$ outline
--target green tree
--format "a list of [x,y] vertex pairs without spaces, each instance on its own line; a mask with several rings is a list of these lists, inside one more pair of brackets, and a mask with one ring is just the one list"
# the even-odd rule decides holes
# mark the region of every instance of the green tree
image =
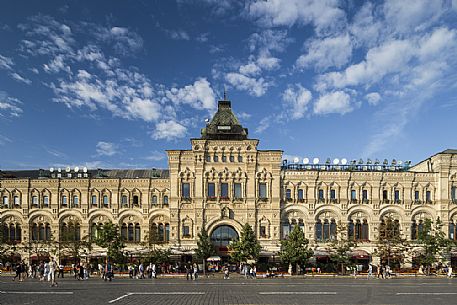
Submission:
[[379,233],[377,243],[377,249],[373,252],[374,256],[378,256],[380,259],[382,264],[387,264],[394,270],[399,267],[403,263],[405,258],[405,254],[409,248],[409,244],[406,239],[403,238],[401,233],[400,228],[399,222],[391,217],[387,217],[382,220],[379,229]]
[[211,256],[215,255],[217,253],[216,252],[206,229],[205,229],[203,225],[201,231],[198,235],[197,245],[197,249],[195,251],[197,258],[201,259],[203,262],[203,271],[205,275],[206,273],[206,260]]
[[107,262],[111,258],[116,262],[122,262],[124,257],[122,250],[125,246],[120,235],[119,226],[115,225],[111,222],[107,222],[97,227],[97,233],[95,237],[95,244],[100,247],[107,249]]
[[336,264],[336,268],[341,271],[341,275],[345,273],[345,267],[349,266],[352,264],[350,256],[349,256],[351,252],[357,245],[355,241],[350,239],[348,232],[348,227],[339,220],[337,227],[337,234],[336,238],[331,241],[329,245],[330,255],[330,260]]
[[78,259],[80,259],[82,254],[85,252],[87,253],[91,251],[92,245],[89,235],[82,237],[80,235],[81,230],[79,225],[80,224],[74,221],[70,221],[65,228],[65,230],[61,230],[60,235],[60,241],[59,245],[60,249],[60,253],[65,253],[70,255],[74,260],[75,265]]
[[240,236],[239,240],[236,241],[229,245],[230,255],[233,261],[241,263],[246,262],[249,260],[253,260],[257,261],[260,253],[261,247],[259,243],[251,226],[247,222],[243,227]]
[[419,258],[420,264],[426,267],[426,274],[429,275],[431,267],[435,264],[442,261],[448,257],[451,250],[452,245],[452,241],[447,238],[446,233],[442,230],[443,224],[439,217],[438,217],[435,223],[430,219],[426,219],[421,230],[418,233],[417,244],[421,246],[423,250],[423,254]]
[[299,270],[298,266],[304,265],[313,254],[313,250],[308,248],[309,240],[305,238],[304,232],[300,228],[298,225],[295,225],[292,231],[289,235],[287,239],[281,241],[281,245],[280,256],[282,262],[286,263],[293,267],[295,266],[295,272],[298,274]]

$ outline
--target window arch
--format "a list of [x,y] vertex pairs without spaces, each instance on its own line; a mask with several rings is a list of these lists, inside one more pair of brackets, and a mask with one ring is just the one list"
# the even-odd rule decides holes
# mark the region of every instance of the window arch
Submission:
[[128,242],[140,242],[141,240],[141,228],[139,223],[135,222],[123,222],[121,226],[121,237],[123,241]]
[[14,220],[7,222],[3,223],[1,229],[3,234],[2,239],[0,242],[3,242],[9,244],[13,244],[20,243],[22,239],[22,225]]
[[330,218],[330,219],[326,217],[327,218],[321,219],[317,219],[315,223],[315,240],[324,242],[332,240],[336,240],[337,236],[337,227],[336,222],[334,218]]
[[52,233],[50,224],[47,222],[41,222],[33,221],[31,225],[31,236],[32,241],[50,241],[52,237]]

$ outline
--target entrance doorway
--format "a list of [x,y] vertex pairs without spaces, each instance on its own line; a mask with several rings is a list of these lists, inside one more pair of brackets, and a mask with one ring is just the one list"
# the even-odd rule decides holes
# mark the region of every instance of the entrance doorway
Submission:
[[221,257],[222,261],[228,261],[229,254],[228,249],[230,242],[238,240],[239,236],[235,229],[231,226],[227,225],[222,225],[215,228],[211,234],[210,238],[212,243],[213,244],[218,255]]

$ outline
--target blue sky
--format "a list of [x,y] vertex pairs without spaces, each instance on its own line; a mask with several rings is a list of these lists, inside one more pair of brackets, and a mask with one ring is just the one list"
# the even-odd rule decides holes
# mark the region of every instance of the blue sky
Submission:
[[190,149],[189,138],[198,138],[205,119],[211,117],[226,86],[233,108],[252,138],[260,138],[260,149],[283,149],[286,157],[407,159],[416,162],[447,148],[456,148],[457,80],[457,0],[373,1],[301,0],[237,1],[233,0],[121,1],[4,1],[0,13],[0,169],[46,168],[52,166],[87,166],[91,168],[132,168],[167,167],[165,149]]

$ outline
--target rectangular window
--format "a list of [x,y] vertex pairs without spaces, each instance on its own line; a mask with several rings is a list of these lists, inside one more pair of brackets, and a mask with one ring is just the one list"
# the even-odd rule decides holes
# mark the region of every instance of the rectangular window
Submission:
[[92,205],[97,205],[97,196],[94,195],[91,197],[91,201]]
[[292,195],[291,197],[291,189],[286,189],[286,199],[291,199]]
[[388,191],[387,190],[383,190],[383,200],[388,200]]
[[457,187],[453,186],[451,189],[451,198],[454,202],[457,198]]
[[259,183],[259,198],[267,198],[267,190],[266,183]]
[[331,200],[335,200],[336,198],[336,191],[333,189],[331,189],[330,192],[330,198]]
[[323,200],[324,198],[324,190],[320,189],[318,191],[318,198],[319,200]]
[[431,192],[430,191],[426,191],[426,200],[427,202],[431,202]]
[[20,203],[19,201],[19,197],[18,196],[14,196],[13,201],[14,201],[14,205],[19,205]]
[[301,189],[299,189],[298,192],[298,198],[299,200],[303,200],[304,198],[304,191]]
[[38,197],[36,196],[32,196],[32,204],[36,206],[38,205]]
[[290,225],[288,224],[283,224],[282,227],[282,238],[284,239],[288,238],[290,231]]
[[241,183],[234,183],[234,198],[242,198],[242,192]]
[[190,198],[190,184],[188,183],[182,183],[182,197],[185,198]]
[[420,195],[419,191],[415,191],[414,197],[415,201],[419,201],[420,199]]
[[221,183],[221,187],[220,194],[221,198],[226,198],[230,197],[227,195],[229,194],[228,187],[228,183]]
[[215,196],[215,183],[208,183],[208,192],[207,196],[210,198],[216,197]]
[[108,196],[104,195],[106,196],[103,196],[103,203],[104,205],[108,205],[109,204],[109,200]]
[[394,198],[396,202],[400,201],[400,194],[399,190],[395,190],[394,193]]
[[62,196],[62,205],[65,205],[66,207],[67,203],[67,196],[63,195],[65,196]]
[[48,196],[44,196],[43,199],[43,204],[46,206],[50,205],[49,204],[49,197]]
[[163,199],[163,203],[164,205],[168,205],[169,203],[168,196],[164,196]]
[[363,201],[367,201],[368,199],[368,191],[366,190],[362,190],[362,199]]
[[183,225],[183,236],[187,236],[186,237],[190,236],[190,227],[186,225]]
[[260,237],[266,238],[267,237],[266,226],[262,225],[260,227]]
[[356,200],[357,199],[356,190],[351,190],[351,200]]
[[3,199],[3,205],[8,206],[9,202],[9,200],[7,196],[4,196]]
[[78,206],[79,204],[79,200],[78,196],[74,196],[73,198],[73,202],[74,206]]

